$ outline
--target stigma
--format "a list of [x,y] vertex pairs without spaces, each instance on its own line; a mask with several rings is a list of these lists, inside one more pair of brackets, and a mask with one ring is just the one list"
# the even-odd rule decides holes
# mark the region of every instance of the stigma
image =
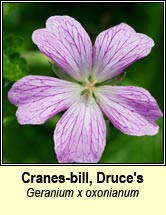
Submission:
[[89,79],[85,79],[85,80],[82,90],[81,95],[85,95],[84,96],[87,100],[89,97],[93,97],[94,93],[93,92],[95,88],[95,84],[97,83],[97,80],[91,81]]

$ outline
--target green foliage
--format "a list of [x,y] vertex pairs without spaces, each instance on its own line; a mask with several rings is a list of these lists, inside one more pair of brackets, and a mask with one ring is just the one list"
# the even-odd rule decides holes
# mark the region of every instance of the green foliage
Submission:
[[20,57],[18,54],[13,55],[9,56],[8,56],[5,54],[3,54],[3,58],[4,68],[3,73],[4,71],[4,78],[5,78],[11,81],[15,81],[25,76],[26,74],[27,76],[28,70],[27,63],[25,59]]
[[5,126],[5,127],[9,125],[11,122],[15,120],[15,116],[11,115],[13,116],[4,116],[3,119],[3,126]]
[[108,162],[115,163],[162,163],[163,161],[162,153],[163,133],[162,127],[163,125],[162,119],[161,117],[158,121],[158,123],[160,128],[158,134],[154,136],[136,136],[138,137],[133,136],[129,136],[122,133],[109,124],[109,126],[107,126],[107,144],[101,160],[100,159],[100,163],[110,163]]
[[4,51],[6,55],[10,55],[16,52],[22,44],[23,42],[23,38],[20,36],[12,34],[4,34],[3,39],[3,45]]
[[66,80],[73,82],[75,82],[74,78],[73,80],[72,78],[73,77],[71,77],[61,69],[57,66],[55,66],[57,65],[50,62],[51,67],[56,76],[61,79]]
[[27,61],[19,54],[19,50],[21,46],[23,43],[23,37],[7,31],[6,24],[8,23],[8,19],[12,13],[12,11],[16,8],[17,4],[13,3],[4,3],[3,6],[4,27],[3,42],[3,97],[4,95],[3,104],[3,126],[7,128],[9,126],[13,123],[16,123],[16,119],[15,114],[16,108],[9,103],[7,96],[8,91],[13,82],[16,81],[21,78],[28,74],[28,68]]
[[125,77],[126,76],[126,72],[124,72],[119,75],[109,80],[107,80],[103,82],[96,84],[96,86],[109,85],[113,85],[111,86],[119,84]]
[[25,76],[28,72],[28,68],[26,60],[23,58],[19,56],[21,55],[17,52],[16,52],[17,50],[20,46],[23,41],[22,37],[9,34],[5,35],[4,34],[3,41],[4,48],[3,53],[3,69],[4,67],[3,73],[3,77],[8,80],[11,81],[15,81]]
[[3,14],[4,18],[8,16],[13,10],[16,6],[16,3],[3,3]]

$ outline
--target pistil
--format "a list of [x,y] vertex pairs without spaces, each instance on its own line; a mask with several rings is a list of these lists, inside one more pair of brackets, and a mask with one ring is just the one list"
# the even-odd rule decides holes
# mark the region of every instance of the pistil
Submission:
[[92,82],[91,82],[87,79],[85,79],[85,84],[82,91],[82,94],[86,96],[86,97],[93,96],[93,91],[95,87],[94,86],[97,82],[97,80],[95,80]]

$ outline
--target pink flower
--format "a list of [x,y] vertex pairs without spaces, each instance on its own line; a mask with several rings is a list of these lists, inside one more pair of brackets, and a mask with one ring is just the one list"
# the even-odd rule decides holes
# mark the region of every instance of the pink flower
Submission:
[[70,76],[76,81],[74,82],[68,81],[46,76],[38,76],[30,75],[21,79],[13,85],[8,94],[10,102],[18,107],[16,114],[19,124],[43,124],[46,120],[62,111],[67,110],[57,124],[55,129],[54,136],[55,150],[59,162],[66,163],[76,162],[83,163],[94,163],[99,161],[105,147],[106,139],[106,127],[102,112],[102,110],[115,127],[124,133],[130,135],[154,135],[158,133],[159,127],[155,122],[162,114],[157,103],[148,91],[140,87],[126,86],[112,86],[100,84],[107,80],[112,79],[122,73],[124,69],[134,62],[148,55],[154,45],[153,39],[141,33],[136,33],[134,29],[127,24],[123,23],[102,32],[98,36],[93,47],[89,36],[79,22],[68,16],[51,16],[46,23],[46,28],[35,30],[32,36],[33,41],[43,53],[51,59]]

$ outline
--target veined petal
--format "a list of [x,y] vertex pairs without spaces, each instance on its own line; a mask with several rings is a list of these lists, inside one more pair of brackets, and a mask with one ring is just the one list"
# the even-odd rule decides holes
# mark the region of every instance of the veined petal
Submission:
[[156,101],[147,90],[139,87],[125,86],[127,87],[115,86],[103,86],[95,91],[95,95],[103,111],[115,127],[124,133],[130,135],[135,135],[139,136],[144,135],[154,135],[158,133],[159,126],[155,122],[158,118],[162,116],[162,113]]
[[79,22],[72,18],[68,16],[52,16],[47,20],[46,24],[46,28],[40,29],[34,31],[32,37],[33,42],[37,45],[41,52],[42,52],[50,58],[60,67],[73,78],[79,81],[82,81],[82,79],[88,77],[90,71],[92,66],[92,46],[91,41],[88,35],[84,29]]
[[52,78],[47,76],[35,76],[31,75],[23,78],[16,82],[12,87],[8,93],[8,97],[11,103],[19,107],[16,114],[18,120],[20,124],[41,124],[51,117],[64,110],[68,108],[77,98],[81,93],[81,89],[79,85],[75,83],[70,82],[61,80],[56,78]]
[[92,78],[97,80],[100,82],[110,79],[118,75],[127,67],[134,62],[146,56],[150,53],[151,49],[154,45],[154,41],[149,37],[144,34],[136,33],[134,29],[125,23],[121,23],[121,24],[104,31],[97,36],[93,50],[93,71]]
[[78,162],[79,163],[96,163],[100,158],[104,149],[106,140],[106,128],[104,119],[101,110],[92,97],[87,100],[86,101],[82,96],[79,101],[77,101],[69,108],[58,122],[54,133],[55,151],[57,155],[59,162],[64,163]]

